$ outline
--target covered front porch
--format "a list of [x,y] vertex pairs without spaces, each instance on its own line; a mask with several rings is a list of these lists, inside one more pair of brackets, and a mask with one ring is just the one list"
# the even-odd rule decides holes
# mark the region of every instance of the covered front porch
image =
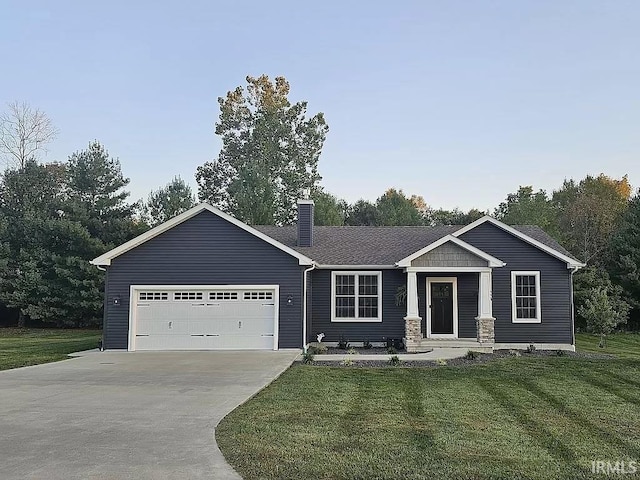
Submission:
[[422,352],[438,348],[460,348],[481,351],[493,351],[495,339],[494,319],[492,305],[492,269],[504,266],[503,262],[454,237],[444,237],[439,244],[429,246],[398,263],[407,275],[406,287],[405,345],[408,352]]

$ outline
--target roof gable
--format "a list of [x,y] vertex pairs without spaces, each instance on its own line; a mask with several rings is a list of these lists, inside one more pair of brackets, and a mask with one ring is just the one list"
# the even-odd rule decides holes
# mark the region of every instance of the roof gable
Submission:
[[213,214],[270,244],[290,255],[298,259],[300,265],[309,265],[314,264],[312,260],[303,254],[233,217],[206,203],[203,203],[155,227],[127,242],[97,257],[90,261],[91,264],[99,266],[110,266],[111,260],[131,250],[156,237],[176,226],[179,225],[202,212],[207,211]]
[[408,256],[398,261],[396,265],[400,267],[410,267],[414,261],[427,254],[434,251],[447,244],[452,244],[465,251],[485,261],[489,267],[501,267],[505,265],[505,263],[498,259],[452,235],[447,235],[432,243]]
[[522,240],[554,257],[567,263],[567,268],[583,268],[585,264],[566,254],[536,239],[535,239],[519,230],[495,219],[489,216],[485,216],[465,226],[450,235],[456,238],[487,222],[497,227],[519,239]]

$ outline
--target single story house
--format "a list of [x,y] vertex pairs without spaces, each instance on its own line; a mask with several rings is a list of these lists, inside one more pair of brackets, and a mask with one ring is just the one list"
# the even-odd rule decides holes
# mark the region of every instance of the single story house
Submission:
[[574,349],[572,274],[583,265],[537,226],[509,226],[487,216],[465,226],[422,227],[314,226],[314,201],[298,201],[298,223],[294,226],[250,226],[207,204],[201,204],[90,261],[106,271],[103,342],[105,349],[151,350],[264,349],[303,348],[323,333],[325,342],[380,342],[390,339],[403,339],[408,351],[424,351],[441,345],[477,349],[524,348],[531,344],[543,349]]

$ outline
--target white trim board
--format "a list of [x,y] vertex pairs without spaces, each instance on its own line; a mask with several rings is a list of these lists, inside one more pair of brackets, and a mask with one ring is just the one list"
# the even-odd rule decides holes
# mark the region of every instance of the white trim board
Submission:
[[402,270],[405,272],[426,273],[467,273],[472,272],[476,273],[481,272],[490,272],[492,271],[491,267],[406,267]]
[[467,232],[486,222],[488,222],[501,229],[543,251],[567,263],[567,268],[582,268],[586,265],[548,246],[517,230],[512,227],[501,222],[489,216],[485,216],[458,230],[452,234],[455,238]]
[[[458,300],[457,277],[427,277],[426,282],[426,297],[427,301],[426,310],[427,339],[458,339]],[[431,283],[452,283],[452,287],[453,303],[452,307],[453,313],[453,334],[432,334],[431,329],[431,310]]]
[[222,290],[234,289],[257,290],[270,290],[274,291],[274,327],[273,350],[278,350],[279,334],[279,317],[280,289],[280,285],[270,285],[258,284],[246,285],[242,284],[190,285],[183,284],[177,285],[130,285],[128,332],[128,351],[136,351],[136,314],[137,300],[136,293],[141,290]]
[[300,265],[312,265],[314,261],[285,245],[239,220],[206,203],[203,203],[159,225],[123,244],[97,257],[90,261],[91,264],[99,266],[110,266],[111,260],[131,250],[165,232],[204,211],[210,212],[281,250],[298,259]]
[[502,267],[506,265],[506,263],[497,258],[492,256],[485,252],[452,235],[447,235],[406,257],[396,263],[397,267],[411,267],[411,262],[417,258],[442,245],[449,242],[453,243],[467,251],[488,262],[488,267]]

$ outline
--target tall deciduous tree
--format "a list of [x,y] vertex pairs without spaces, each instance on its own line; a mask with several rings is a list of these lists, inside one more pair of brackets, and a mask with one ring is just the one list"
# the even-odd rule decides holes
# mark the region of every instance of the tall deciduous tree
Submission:
[[314,190],[320,179],[317,166],[328,128],[322,112],[307,119],[307,102],[291,103],[288,98],[290,86],[284,77],[276,77],[273,83],[266,74],[256,78],[247,76],[247,88],[239,87],[218,99],[221,111],[215,133],[221,136],[223,145],[217,159],[198,167],[196,174],[199,190],[198,194],[201,201],[206,201],[250,224],[289,224],[295,219],[295,202],[303,189]]
[[375,204],[361,198],[352,205],[348,207],[345,220],[345,225],[356,226],[377,226],[381,224],[379,212]]
[[497,207],[494,213],[495,217],[501,221],[510,225],[537,225],[555,238],[558,238],[557,215],[556,210],[544,190],[534,191],[532,186],[521,186],[516,193],[512,193],[508,194],[506,200]]
[[441,225],[466,225],[486,215],[486,213],[477,209],[470,209],[467,213],[455,207],[453,210],[437,209],[428,209],[425,215],[425,223],[432,226]]
[[627,207],[631,191],[627,176],[619,180],[611,178],[602,174],[596,177],[588,176],[579,182],[571,180],[565,181],[562,187],[553,194],[553,201],[559,213],[559,226],[561,233],[561,239],[568,250],[576,255],[584,262],[603,264],[605,260],[606,252],[612,235],[617,229],[623,214]]
[[156,191],[150,193],[146,206],[146,213],[152,226],[160,224],[181,213],[195,206],[195,199],[190,186],[183,180],[179,177],[175,177],[171,182]]
[[420,225],[424,223],[423,217],[412,199],[405,196],[402,190],[397,190],[390,188],[385,194],[378,198],[376,205],[379,215],[381,225],[396,226],[403,226]]
[[39,156],[46,151],[47,145],[54,140],[58,132],[49,118],[44,112],[33,108],[25,102],[14,102],[9,104],[6,112],[0,115],[0,153],[5,162],[9,166],[24,168],[28,160],[38,160]]
[[88,229],[91,235],[98,238],[104,243],[111,246],[120,244],[140,233],[147,227],[136,219],[135,215],[140,207],[138,203],[130,204],[126,203],[130,193],[124,189],[129,183],[129,179],[123,176],[119,160],[111,157],[106,149],[97,141],[92,141],[87,149],[75,153],[70,156],[67,164],[68,182],[68,192],[73,210],[73,216],[81,221]]
[[319,189],[312,193],[311,196],[315,203],[314,210],[314,221],[315,225],[324,226],[339,226],[344,225],[347,206],[345,200],[340,200],[335,196]]

